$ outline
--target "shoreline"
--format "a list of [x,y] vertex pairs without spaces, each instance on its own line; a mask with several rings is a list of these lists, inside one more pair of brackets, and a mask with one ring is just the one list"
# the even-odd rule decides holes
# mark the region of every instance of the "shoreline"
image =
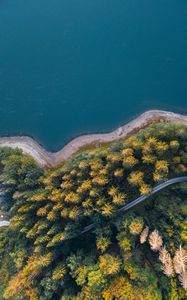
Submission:
[[162,121],[179,122],[187,126],[187,116],[170,112],[159,110],[151,110],[145,112],[136,118],[126,124],[119,127],[115,130],[108,133],[88,134],[79,136],[73,139],[57,152],[49,152],[43,147],[36,142],[33,138],[25,136],[5,137],[0,137],[0,147],[9,147],[14,149],[18,148],[22,150],[24,154],[29,155],[34,158],[35,161],[44,167],[55,167],[71,158],[75,154],[84,147],[94,144],[99,144],[117,141],[128,136],[128,135],[138,131],[152,123]]

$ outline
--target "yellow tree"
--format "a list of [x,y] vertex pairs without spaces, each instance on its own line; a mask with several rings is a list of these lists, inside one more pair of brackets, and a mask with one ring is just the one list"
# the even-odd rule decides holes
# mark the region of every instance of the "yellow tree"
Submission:
[[135,186],[140,186],[143,182],[144,173],[141,171],[134,171],[132,172],[131,172],[128,178],[129,183]]
[[137,236],[135,235],[139,235],[142,232],[143,226],[144,223],[142,218],[140,217],[135,218],[131,223],[130,222],[129,229],[131,234]]
[[99,257],[99,267],[103,274],[106,275],[112,275],[117,274],[120,270],[122,262],[121,261],[119,257],[108,254],[105,254]]

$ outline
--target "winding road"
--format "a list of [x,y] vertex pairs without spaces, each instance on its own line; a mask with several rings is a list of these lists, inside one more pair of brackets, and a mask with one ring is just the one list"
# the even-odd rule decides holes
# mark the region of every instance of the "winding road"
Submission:
[[[143,196],[141,196],[138,198],[129,203],[130,204],[125,205],[118,210],[118,213],[127,211],[128,210],[132,208],[142,202],[146,200],[151,196],[157,193],[165,188],[174,184],[185,182],[187,182],[187,176],[182,176],[184,177],[179,177],[168,180],[154,187],[152,191],[149,195]],[[85,227],[81,234],[83,234],[93,229],[96,225],[96,222]]]
[[[137,205],[146,200],[151,196],[157,193],[165,188],[174,184],[185,182],[187,182],[187,176],[182,176],[184,177],[177,177],[166,181],[154,187],[152,191],[149,195],[143,196],[141,196],[129,203],[130,204],[125,205],[118,210],[118,213],[127,211]],[[84,229],[80,234],[80,235],[85,233],[93,229],[96,225],[96,223],[92,223],[84,228]],[[1,221],[0,223],[0,227],[7,226],[11,223],[8,221]]]

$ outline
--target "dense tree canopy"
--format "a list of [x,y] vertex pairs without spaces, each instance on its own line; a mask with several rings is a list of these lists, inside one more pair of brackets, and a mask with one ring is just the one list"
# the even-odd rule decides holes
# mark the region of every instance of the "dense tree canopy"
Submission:
[[[151,125],[138,133],[118,142],[82,150],[69,161],[55,169],[43,169],[36,164],[34,160],[24,155],[18,150],[0,149],[0,157],[1,179],[6,194],[2,205],[4,211],[11,221],[11,225],[7,228],[2,228],[0,232],[0,298],[14,300],[41,300],[98,299],[111,300],[115,299],[128,300],[187,299],[187,223],[186,219],[187,211],[187,184],[179,184],[166,189],[132,210],[125,213],[117,212],[121,207],[135,199],[140,195],[149,195],[156,184],[170,178],[187,174],[187,127],[178,124],[162,123]],[[84,227],[92,223],[97,224],[93,230],[84,234],[80,234]]]

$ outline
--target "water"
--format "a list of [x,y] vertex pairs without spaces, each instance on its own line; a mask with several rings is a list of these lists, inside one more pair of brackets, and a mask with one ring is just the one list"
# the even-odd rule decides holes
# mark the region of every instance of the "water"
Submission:
[[0,135],[15,134],[25,134],[33,136],[50,150],[57,150],[73,137],[86,132],[108,131],[127,121],[144,110],[155,108],[170,110],[187,113],[187,0],[55,0],[0,0]]

